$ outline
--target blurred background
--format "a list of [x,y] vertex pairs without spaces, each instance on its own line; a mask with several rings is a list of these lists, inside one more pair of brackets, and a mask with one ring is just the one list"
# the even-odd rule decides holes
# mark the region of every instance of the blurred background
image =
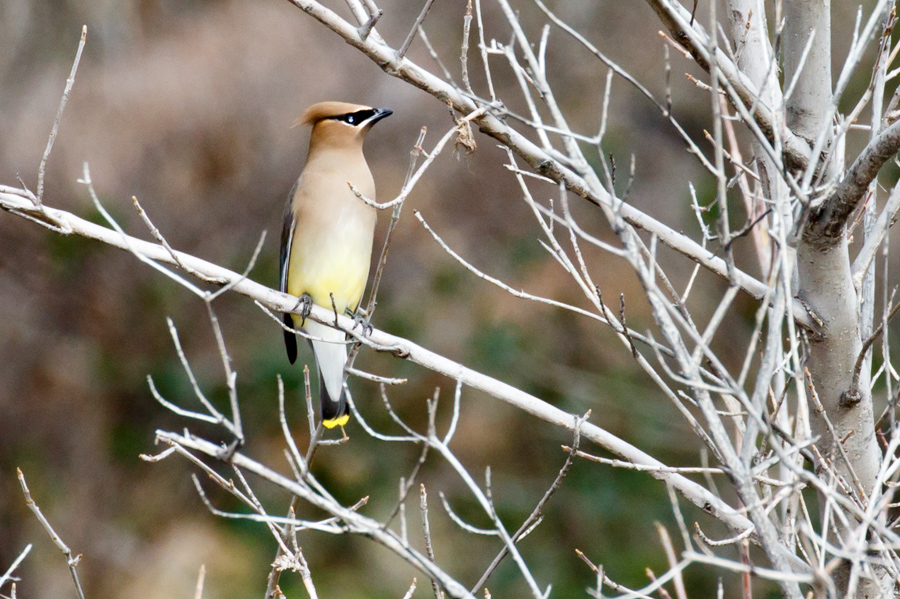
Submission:
[[[103,204],[132,236],[150,238],[129,201],[134,194],[173,247],[232,269],[244,269],[263,230],[269,236],[251,279],[277,287],[278,239],[284,199],[302,168],[309,131],[290,126],[304,107],[326,98],[391,108],[395,115],[376,126],[365,144],[382,202],[398,194],[419,129],[428,126],[427,149],[452,125],[448,109],[435,99],[382,73],[377,66],[285,0],[3,0],[0,8],[0,184],[15,185],[18,174],[31,189],[84,23],[89,28],[87,45],[47,171],[45,203],[97,221],[85,187],[76,182],[86,161]],[[14,471],[23,468],[35,498],[65,541],[84,558],[79,569],[88,597],[192,597],[199,566],[206,564],[206,597],[261,596],[276,545],[262,525],[221,520],[205,509],[189,481],[192,467],[177,458],[150,465],[137,456],[154,452],[154,430],[184,427],[227,441],[220,431],[195,426],[166,411],[150,396],[145,377],[152,375],[164,397],[186,407],[197,407],[164,322],[172,317],[201,386],[224,410],[227,403],[222,369],[203,302],[122,251],[83,239],[61,237],[9,214],[0,214],[0,571],[4,571],[28,542],[36,546],[19,571],[21,597],[72,596],[64,560],[24,505]],[[644,378],[609,328],[570,313],[515,298],[468,273],[442,251],[412,215],[415,208],[467,261],[514,287],[587,308],[567,273],[539,246],[540,232],[497,143],[476,133],[477,151],[469,157],[444,150],[407,202],[391,250],[373,324],[521,388],[575,414],[592,410],[591,420],[671,465],[697,465],[700,445],[670,403]],[[659,521],[677,535],[665,488],[649,476],[579,461],[547,508],[544,522],[521,546],[540,584],[553,584],[558,596],[579,596],[595,580],[574,549],[578,548],[625,585],[646,584],[645,568],[667,569],[653,523]],[[563,464],[567,433],[467,388],[454,449],[478,481],[491,465],[495,498],[508,527],[514,530],[531,511]],[[713,196],[712,182],[650,103],[619,79],[614,81],[605,151],[617,161],[619,190],[624,190],[630,156],[635,155],[636,177],[629,201],[677,229],[699,233],[689,206],[689,180],[704,203]],[[235,367],[249,455],[287,473],[277,415],[276,374],[283,375],[298,443],[307,440],[301,369],[288,366],[278,326],[243,297],[228,294],[214,303]],[[663,48],[654,14],[645,3],[597,0],[547,3],[661,98],[665,88]],[[383,519],[394,507],[398,479],[411,471],[420,449],[376,443],[351,420],[348,444],[320,449],[314,470],[346,504],[371,495],[365,514]],[[321,597],[401,597],[416,573],[380,547],[362,539],[307,533],[300,539]],[[495,540],[461,533],[437,504],[439,490],[475,525],[487,524],[456,475],[433,456],[420,475],[432,498],[431,522],[438,562],[465,584],[474,584],[501,546]],[[606,69],[560,30],[551,29],[547,57],[552,83],[573,127],[591,136],[598,130]],[[409,377],[409,384],[388,390],[395,409],[416,427],[426,426],[425,399],[441,388],[440,423],[447,423],[454,381],[364,349],[355,365],[378,375]],[[637,281],[622,260],[585,247],[590,272],[611,306],[624,294],[629,324],[640,331],[651,325]],[[704,79],[698,69],[672,51],[674,113],[695,140],[709,127],[709,95],[686,81],[684,71]],[[465,1],[443,0],[435,3],[424,25],[431,41],[457,81]],[[394,47],[401,45],[422,5],[419,0],[385,0],[378,31]],[[394,432],[371,382],[351,378],[355,399],[368,420],[385,432]],[[503,57],[491,56],[494,82],[507,105],[524,115],[525,106]],[[690,302],[700,321],[715,308],[722,283],[701,272]],[[526,590],[509,558],[487,583],[495,596],[520,596]],[[484,1],[485,37],[507,43],[511,32],[495,4]],[[582,227],[608,241],[613,239],[599,212],[572,200]],[[754,303],[740,297],[727,325],[741,337],[751,326]],[[661,260],[677,287],[685,285],[692,265],[661,250]],[[717,583],[713,573],[692,570],[686,575],[693,595],[709,596]],[[290,498],[256,481],[256,489],[271,514],[284,512]],[[469,63],[476,92],[488,95],[473,27]],[[545,18],[529,3],[520,3],[522,25],[538,41]],[[438,73],[421,40],[415,40],[408,57]],[[410,537],[421,548],[419,516],[414,499],[410,506]],[[290,597],[305,596],[297,576],[285,575],[281,585]],[[740,364],[739,343],[718,347],[727,364]],[[711,536],[723,531],[686,505],[688,523],[698,519]],[[207,490],[222,509],[241,509],[218,489]],[[556,188],[530,183],[537,200],[558,197]],[[758,274],[749,245],[740,247],[741,265]],[[836,10],[836,24],[853,23],[850,7]],[[380,247],[390,214],[381,214],[376,249]],[[431,595],[430,585],[420,576],[417,598]],[[848,42],[838,31],[835,54]],[[329,6],[349,18],[343,2]]]

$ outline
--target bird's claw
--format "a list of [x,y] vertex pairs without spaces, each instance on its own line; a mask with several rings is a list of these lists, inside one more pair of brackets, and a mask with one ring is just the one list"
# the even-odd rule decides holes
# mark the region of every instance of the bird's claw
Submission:
[[295,312],[299,309],[298,313],[301,318],[301,322],[300,326],[303,327],[305,323],[306,317],[310,314],[313,303],[311,297],[308,293],[303,293],[299,298],[297,303],[294,307],[293,311]]
[[354,323],[353,330],[361,326],[363,335],[366,336],[371,335],[374,329],[373,325],[366,319],[366,317],[359,313],[353,313],[352,316]]

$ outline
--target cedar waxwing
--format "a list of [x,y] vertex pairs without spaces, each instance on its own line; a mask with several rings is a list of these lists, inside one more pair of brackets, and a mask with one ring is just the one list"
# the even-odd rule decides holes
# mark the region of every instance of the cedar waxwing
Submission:
[[[322,340],[310,340],[317,364],[322,422],[327,427],[343,426],[349,418],[343,390],[344,370],[347,359],[346,334],[341,331],[305,318],[311,303],[343,313],[357,310],[368,278],[376,219],[376,209],[360,200],[349,187],[350,182],[365,197],[375,200],[374,180],[363,154],[363,141],[370,128],[378,121],[392,114],[391,110],[337,102],[322,102],[309,107],[299,118],[296,124],[312,126],[306,165],[289,196],[284,216],[280,256],[280,290],[301,298],[302,308],[299,323],[304,331]],[[293,364],[297,356],[296,335],[283,331],[289,361]],[[296,328],[294,316],[286,312],[283,320],[288,327]]]

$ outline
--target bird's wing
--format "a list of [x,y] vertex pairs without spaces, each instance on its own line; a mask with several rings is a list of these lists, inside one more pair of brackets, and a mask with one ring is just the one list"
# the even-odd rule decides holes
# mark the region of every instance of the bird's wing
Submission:
[[[288,273],[292,243],[295,229],[294,224],[293,205],[293,199],[299,184],[299,179],[289,193],[283,219],[280,253],[280,292],[287,293],[288,286]],[[289,360],[292,365],[295,361],[297,356],[297,348],[296,335],[286,330],[284,330],[284,340]],[[286,312],[283,316],[285,325],[289,327],[294,328],[292,315]]]
[[283,218],[280,252],[280,291],[287,294],[288,265],[289,267],[291,247],[293,242],[294,226],[293,199],[299,184],[299,180],[292,188],[288,196]]

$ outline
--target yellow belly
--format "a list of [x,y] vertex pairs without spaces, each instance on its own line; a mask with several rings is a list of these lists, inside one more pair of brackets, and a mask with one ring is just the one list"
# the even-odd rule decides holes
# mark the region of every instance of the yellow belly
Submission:
[[305,243],[295,244],[290,259],[287,292],[298,297],[305,293],[309,294],[315,304],[330,309],[334,308],[342,315],[347,309],[356,310],[364,291],[368,275],[371,252],[371,239],[345,239],[343,243],[337,243],[333,239],[316,248],[307,248]]

